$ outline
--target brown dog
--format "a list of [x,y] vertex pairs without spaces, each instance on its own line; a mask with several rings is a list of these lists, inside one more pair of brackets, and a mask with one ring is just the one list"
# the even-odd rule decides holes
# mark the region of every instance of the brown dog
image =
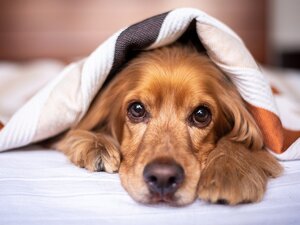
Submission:
[[191,47],[183,47],[179,45],[170,46],[142,53],[130,62],[95,99],[88,112],[76,128],[70,131],[59,141],[55,144],[56,148],[64,152],[74,164],[92,171],[104,170],[108,172],[119,171],[120,176],[123,186],[134,199],[143,203],[156,203],[162,201],[167,202],[172,205],[184,205],[193,202],[197,196],[205,200],[213,202],[225,202],[229,204],[235,204],[243,202],[253,202],[261,200],[265,191],[268,177],[277,177],[281,171],[281,166],[268,152],[263,149],[263,141],[261,133],[232,82],[210,60],[206,55],[199,53]]

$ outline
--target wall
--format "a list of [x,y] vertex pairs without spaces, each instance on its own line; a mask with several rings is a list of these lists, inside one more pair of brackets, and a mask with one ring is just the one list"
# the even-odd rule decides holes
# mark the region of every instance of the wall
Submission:
[[300,4],[300,0],[269,0],[269,15],[268,22],[269,20],[268,57],[268,62],[273,65],[277,66],[300,69]]
[[270,27],[270,40],[275,48],[282,49],[293,49],[296,47],[300,48],[300,0],[270,0],[270,17],[269,21]]
[[234,29],[243,39],[258,61],[264,62],[266,54],[266,0],[187,0],[183,1],[177,0],[128,0],[124,1],[108,0],[0,0],[0,60],[25,60],[44,57],[48,57],[69,60],[89,54],[94,49],[105,39],[121,28],[145,18],[167,11],[177,7],[195,7],[201,9],[223,21]]

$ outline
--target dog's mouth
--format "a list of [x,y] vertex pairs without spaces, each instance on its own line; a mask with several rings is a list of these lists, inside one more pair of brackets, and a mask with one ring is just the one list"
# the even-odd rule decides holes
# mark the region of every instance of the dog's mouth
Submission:
[[177,205],[177,198],[173,195],[175,194],[169,194],[163,195],[155,193],[151,193],[150,191],[150,194],[149,203],[152,204],[165,203],[171,205]]
[[170,157],[166,156],[152,159],[146,162],[143,167],[138,166],[138,167],[131,166],[129,170],[126,164],[122,163],[119,171],[122,184],[131,197],[138,202],[143,204],[150,205],[160,204],[167,205],[174,207],[179,207],[187,205],[193,202],[196,198],[197,194],[196,195],[200,175],[200,171],[198,162],[191,159],[193,166],[187,165],[183,162]]

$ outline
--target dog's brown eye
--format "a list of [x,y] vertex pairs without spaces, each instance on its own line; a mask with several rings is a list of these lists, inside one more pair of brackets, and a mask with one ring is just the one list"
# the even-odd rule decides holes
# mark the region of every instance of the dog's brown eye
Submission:
[[143,104],[139,102],[135,102],[131,104],[130,104],[128,108],[128,117],[135,122],[139,122],[143,121],[144,117],[146,116],[146,112],[145,108]]
[[202,128],[208,125],[211,121],[211,112],[209,108],[205,106],[200,106],[192,113],[191,118],[191,122],[196,126]]

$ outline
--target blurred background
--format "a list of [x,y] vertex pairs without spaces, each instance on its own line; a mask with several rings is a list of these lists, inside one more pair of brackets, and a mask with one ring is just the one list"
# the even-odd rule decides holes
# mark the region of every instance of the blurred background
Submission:
[[[268,78],[272,84],[279,84],[281,92],[285,92],[300,99],[300,70],[289,75],[278,68],[300,68],[300,0],[128,0],[124,1],[108,0],[0,0],[0,121],[6,122],[17,109],[50,80],[57,76],[67,63],[86,56],[107,38],[120,29],[154,15],[171,10],[177,7],[194,7],[202,10],[224,22],[240,35],[256,60],[267,68],[276,68],[276,71],[272,70]],[[267,71],[263,74],[268,75]]]
[[130,0],[126,1],[106,0],[0,0],[0,60],[26,61],[34,59],[49,58],[58,59],[67,62],[85,56],[95,49],[102,41],[121,28],[148,17],[178,7],[194,7],[203,10],[227,24],[240,35],[254,56],[260,63],[277,66],[299,68],[300,38],[300,12],[300,0],[190,0]]

